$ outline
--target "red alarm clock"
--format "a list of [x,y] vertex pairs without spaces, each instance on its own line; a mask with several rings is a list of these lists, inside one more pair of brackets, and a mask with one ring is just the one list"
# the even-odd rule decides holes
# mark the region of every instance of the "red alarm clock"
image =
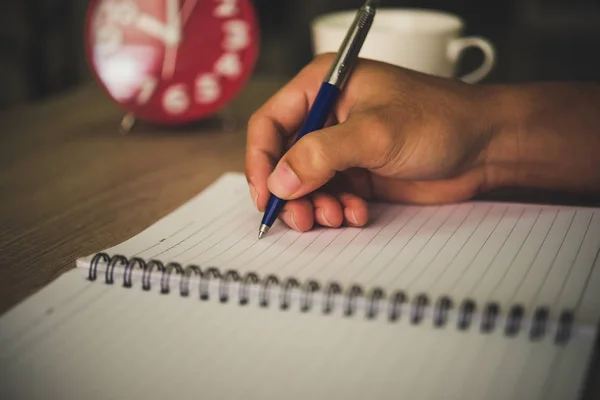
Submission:
[[86,54],[95,78],[110,97],[131,115],[154,123],[175,125],[192,122],[213,115],[227,105],[243,88],[252,73],[258,54],[259,30],[255,11],[249,0],[92,0],[88,9],[86,25]]

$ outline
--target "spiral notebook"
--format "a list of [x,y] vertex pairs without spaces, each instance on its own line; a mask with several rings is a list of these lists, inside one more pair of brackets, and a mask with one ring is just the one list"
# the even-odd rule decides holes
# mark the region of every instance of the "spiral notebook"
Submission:
[[314,398],[574,399],[584,396],[594,350],[600,313],[600,209],[482,202],[432,206],[371,204],[372,221],[368,227],[317,228],[307,233],[294,232],[278,222],[260,242],[256,236],[260,216],[251,202],[243,175],[226,174],[198,196],[124,243],[77,260],[77,267],[5,314],[0,321],[0,397],[5,398]]

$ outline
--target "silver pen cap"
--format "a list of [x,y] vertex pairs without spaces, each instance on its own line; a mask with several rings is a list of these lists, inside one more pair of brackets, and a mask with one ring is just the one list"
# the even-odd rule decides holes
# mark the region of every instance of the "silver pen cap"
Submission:
[[340,47],[337,57],[325,79],[325,82],[341,88],[345,83],[358,58],[358,56],[373,22],[379,2],[378,0],[367,0],[357,13],[355,18],[347,33],[345,38]]

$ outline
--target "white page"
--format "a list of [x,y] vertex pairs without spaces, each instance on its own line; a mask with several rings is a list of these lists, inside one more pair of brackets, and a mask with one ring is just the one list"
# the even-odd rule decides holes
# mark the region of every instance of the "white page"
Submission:
[[[596,265],[599,251],[600,218],[599,209],[516,204],[475,202],[427,207],[380,204],[371,204],[372,222],[365,228],[346,227],[335,229],[318,227],[307,233],[295,232],[278,221],[262,240],[258,240],[257,233],[262,215],[255,209],[248,194],[247,183],[242,175],[228,174],[187,204],[137,236],[108,250],[109,254],[120,254],[189,265],[194,264],[202,268],[215,267],[222,271],[235,270],[242,276],[253,271],[262,277],[274,275],[282,280],[292,277],[302,282],[310,279],[321,283],[338,282],[344,289],[358,283],[366,294],[371,288],[380,287],[388,294],[404,289],[410,297],[425,292],[432,302],[446,294],[457,304],[466,298],[474,298],[480,310],[488,301],[497,301],[503,314],[515,303],[523,304],[528,318],[540,306],[550,307],[550,318],[556,318],[563,309],[585,309],[586,322],[593,325],[600,315],[599,282]],[[89,268],[89,257],[78,262],[81,268]]]
[[41,300],[61,305],[67,297],[71,300],[39,321],[22,322],[23,336],[0,336],[0,398],[36,398],[148,398],[283,398],[298,399],[343,398],[546,399],[550,393],[557,398],[574,398],[581,389],[593,343],[590,336],[575,336],[567,346],[555,346],[550,337],[537,342],[530,342],[525,334],[510,339],[499,331],[485,335],[472,328],[464,333],[452,327],[433,329],[427,324],[413,326],[404,318],[393,324],[381,316],[368,322],[363,316],[344,317],[337,313],[326,316],[318,312],[283,311],[270,307],[247,306],[181,297],[175,293],[164,295],[157,292],[87,281],[81,270],[64,274],[50,289],[72,288],[65,294],[58,290],[33,296],[0,321],[0,325],[9,329],[26,314],[41,308]]

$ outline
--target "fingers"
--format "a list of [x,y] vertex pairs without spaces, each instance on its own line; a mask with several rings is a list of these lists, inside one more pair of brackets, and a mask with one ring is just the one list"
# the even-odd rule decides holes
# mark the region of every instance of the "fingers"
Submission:
[[268,201],[269,195],[267,184],[267,180],[285,149],[287,141],[299,130],[319,89],[327,64],[319,60],[308,66],[261,107],[250,119],[248,126],[245,166],[247,179],[249,183],[251,196],[256,203],[259,210],[263,211]]
[[310,200],[306,198],[302,198],[294,201],[287,202],[282,211],[280,212],[279,217],[283,222],[291,228],[297,231],[304,232],[310,230],[314,225],[313,206]]
[[314,209],[314,216],[317,223],[323,226],[336,228],[341,226],[344,221],[344,214],[339,200],[331,194],[323,193],[314,193],[311,197]]
[[393,144],[388,133],[384,131],[380,122],[374,119],[372,115],[356,115],[343,123],[310,133],[297,142],[281,159],[267,181],[268,189],[274,194],[286,200],[298,198],[314,191],[329,181],[338,172],[356,167],[374,169],[384,165],[393,149]]
[[369,217],[368,205],[366,201],[355,195],[348,193],[343,193],[338,196],[343,208],[344,219],[349,226],[361,227],[367,224]]
[[336,228],[343,226],[361,227],[367,224],[369,217],[368,207],[367,202],[354,194],[346,193],[341,193],[336,196],[328,193],[316,192],[309,197],[305,197],[287,202],[286,205],[280,214],[280,219],[291,228],[298,231],[303,232],[310,230],[316,224],[327,227]]

